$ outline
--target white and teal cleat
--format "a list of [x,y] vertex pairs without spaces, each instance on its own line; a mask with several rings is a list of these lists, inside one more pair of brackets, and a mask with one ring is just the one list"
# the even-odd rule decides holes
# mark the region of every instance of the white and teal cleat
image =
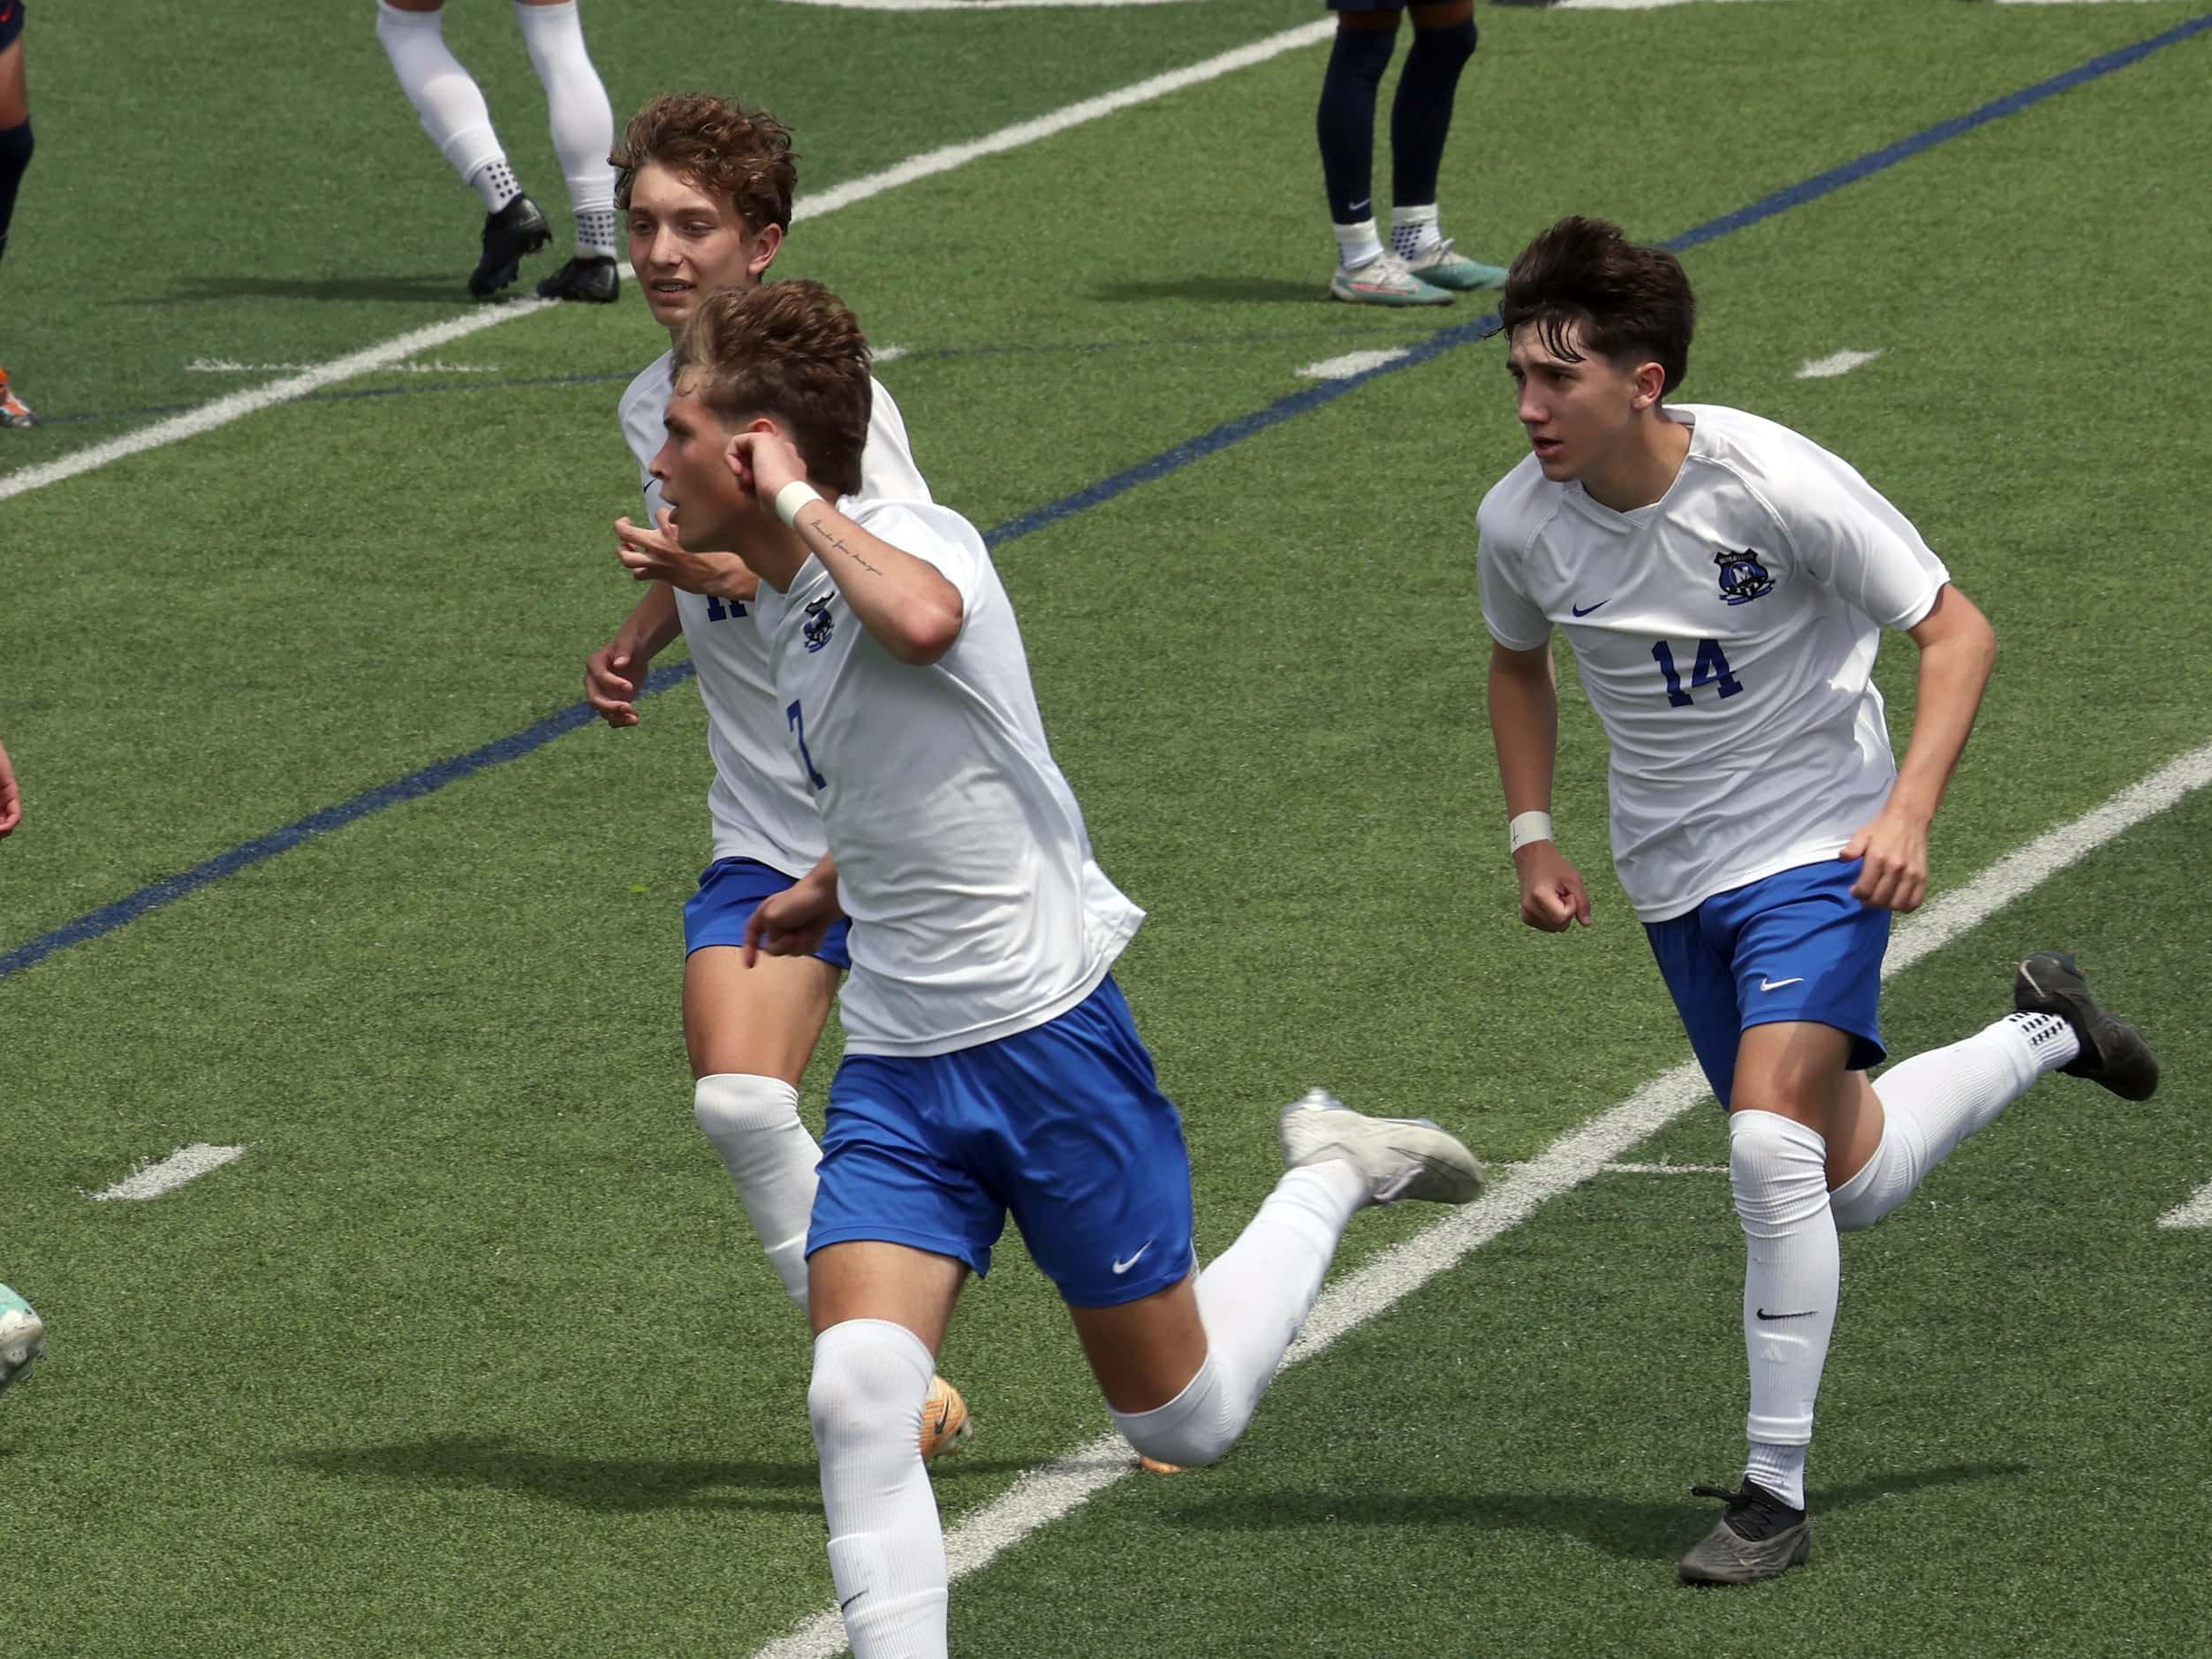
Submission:
[[0,1285],[0,1391],[26,1375],[44,1350],[45,1328],[38,1314],[22,1297],[6,1285]]
[[1475,1155],[1458,1140],[1428,1119],[1371,1117],[1348,1108],[1325,1090],[1316,1088],[1282,1110],[1277,1124],[1285,1165],[1294,1169],[1339,1158],[1352,1163],[1367,1179],[1370,1203],[1389,1204],[1410,1199],[1463,1205],[1477,1197],[1482,1186],[1482,1169]]
[[1453,304],[1452,294],[1410,273],[1405,264],[1386,252],[1355,269],[1337,269],[1327,291],[1332,299],[1351,303],[1393,307],[1436,306]]
[[1456,292],[1502,288],[1509,274],[1505,269],[1486,264],[1457,253],[1452,239],[1443,239],[1424,251],[1404,260],[1405,268],[1416,278],[1432,286]]

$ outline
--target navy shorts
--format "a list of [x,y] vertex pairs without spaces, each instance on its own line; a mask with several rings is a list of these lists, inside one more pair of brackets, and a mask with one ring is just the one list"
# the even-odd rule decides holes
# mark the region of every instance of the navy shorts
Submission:
[[1193,1269],[1190,1167],[1178,1111],[1163,1093],[1123,996],[1110,975],[1083,1003],[1046,1024],[993,1042],[934,1057],[846,1056],[832,1080],[807,1251],[852,1240],[888,1241],[953,1258],[984,1275],[1010,1210],[1033,1258],[1073,1307],[1110,1307],[1176,1285]]
[[1847,1069],[1866,1070],[1885,1058],[1877,1019],[1882,966],[1892,913],[1865,905],[1850,893],[1862,865],[1838,860],[1799,867],[1710,898],[1686,915],[1647,926],[1648,936],[1699,1060],[1723,1108],[1730,1104],[1739,1043],[1743,1032],[1761,1024],[1802,1020],[1832,1026],[1853,1037]]
[[20,37],[23,32],[26,0],[0,0],[0,51],[4,51]]
[[1326,0],[1327,8],[1332,11],[1359,13],[1403,11],[1408,0]]
[[[696,893],[685,904],[686,955],[709,945],[742,946],[749,918],[763,899],[796,886],[796,879],[761,862],[751,859],[726,858],[711,864],[701,875]],[[841,918],[831,926],[816,956],[843,971],[850,970],[849,920]]]

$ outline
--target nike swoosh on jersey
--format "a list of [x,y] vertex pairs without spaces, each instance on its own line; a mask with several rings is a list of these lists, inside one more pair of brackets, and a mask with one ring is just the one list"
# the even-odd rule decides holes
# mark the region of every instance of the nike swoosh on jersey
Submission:
[[1608,599],[1602,600],[1588,607],[1571,606],[1573,616],[1577,617],[1584,617],[1594,612],[1610,602],[1610,595]]
[[1763,992],[1769,992],[1799,983],[1803,982],[1803,976],[1798,976],[1777,981],[1769,981],[1763,976],[1760,989]]
[[1111,1270],[1116,1276],[1125,1274],[1148,1250],[1153,1240],[1148,1239],[1139,1250],[1125,1261],[1117,1260],[1112,1263]]

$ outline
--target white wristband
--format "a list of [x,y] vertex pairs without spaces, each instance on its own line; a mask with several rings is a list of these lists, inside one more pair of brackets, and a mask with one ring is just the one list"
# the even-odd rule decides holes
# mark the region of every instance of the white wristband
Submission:
[[792,525],[798,513],[808,503],[822,500],[820,494],[804,481],[795,480],[787,483],[779,489],[774,499],[775,509],[781,520],[788,526]]
[[1530,811],[1517,814],[1509,822],[1509,852],[1515,853],[1531,844],[1556,839],[1550,814],[1541,811]]

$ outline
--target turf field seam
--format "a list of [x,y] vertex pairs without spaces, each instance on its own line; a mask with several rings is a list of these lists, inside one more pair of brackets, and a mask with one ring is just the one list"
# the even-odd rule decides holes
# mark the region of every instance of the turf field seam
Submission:
[[[168,877],[0,956],[0,980],[67,946],[89,942],[149,911],[384,807],[398,804],[495,764],[519,757],[594,718],[588,706],[579,701],[516,734],[420,770],[224,852],[177,876]],[[1341,379],[1322,382],[1156,455],[1101,482],[1001,524],[982,535],[994,549],[1105,502],[1307,412],[1318,408],[1382,375],[1410,368],[1493,331],[1498,320],[1494,314],[1442,331],[1408,347],[1402,357]],[[2151,53],[2212,27],[2210,12],[2015,92],[1682,233],[1664,245],[1678,251],[1799,207],[1985,124],[2140,60]],[[679,682],[692,672],[688,663],[652,675],[645,695]],[[1249,52],[1313,30],[1287,32],[1239,50]],[[0,479],[0,499],[7,494],[13,474]],[[1233,52],[1207,62],[1217,64],[1239,55]]]
[[[561,301],[533,299],[500,302],[405,333],[307,371],[228,395],[115,439],[0,476],[0,501],[95,471],[115,461],[214,431],[250,415],[296,401],[334,383],[396,365],[412,355],[558,306]],[[1325,19],[1271,35],[1201,61],[1063,108],[977,139],[919,154],[875,173],[852,179],[793,204],[793,223],[813,219],[988,156],[1006,153],[1125,110],[1214,80],[1330,36],[1334,21]]]
[[[1284,1368],[1319,1354],[1489,1243],[1531,1218],[1547,1202],[1602,1173],[1614,1160],[1710,1096],[1701,1068],[1691,1059],[1658,1074],[1625,1100],[1569,1133],[1488,1186],[1480,1199],[1329,1284],[1282,1362]],[[1884,981],[1904,972],[2144,820],[2163,813],[2212,782],[2212,743],[2182,755],[2081,815],[2043,834],[1898,924],[1882,966]],[[1021,1474],[1008,1491],[951,1529],[945,1540],[950,1574],[956,1582],[1136,1471],[1135,1457],[1118,1434],[1110,1431],[1049,1465]],[[757,1651],[753,1659],[831,1659],[846,1650],[841,1617],[833,1605]]]

